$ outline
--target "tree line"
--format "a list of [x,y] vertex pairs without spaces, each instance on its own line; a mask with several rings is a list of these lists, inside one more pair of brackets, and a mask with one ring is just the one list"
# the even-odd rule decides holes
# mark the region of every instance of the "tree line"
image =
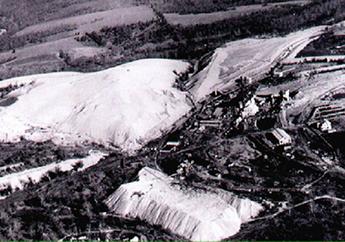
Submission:
[[264,5],[269,3],[288,2],[287,0],[230,0],[232,1],[226,0],[202,0],[204,1],[196,0],[177,0],[173,1],[169,0],[137,0],[137,4],[150,4],[156,8],[161,12],[166,13],[191,14],[204,13],[209,13],[219,11],[225,11],[238,6],[257,4],[262,4]]

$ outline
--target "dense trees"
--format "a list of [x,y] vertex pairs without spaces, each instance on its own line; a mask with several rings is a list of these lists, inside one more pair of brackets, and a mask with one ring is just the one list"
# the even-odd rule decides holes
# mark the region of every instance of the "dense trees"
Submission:
[[136,2],[140,4],[151,4],[160,11],[164,13],[177,13],[181,14],[198,13],[208,13],[218,11],[223,11],[233,7],[244,5],[257,4],[261,4],[281,2],[287,2],[287,0],[202,0],[204,1],[196,0],[173,0],[175,1],[167,0],[137,0]]
[[[0,169],[0,175],[2,176],[10,173],[22,171],[23,169],[27,169],[45,165],[56,162],[73,158],[79,158],[87,156],[87,151],[81,148],[63,147],[59,147],[55,145],[51,142],[47,142],[37,143],[29,141],[24,140],[20,142],[13,144],[9,143],[0,145]],[[5,166],[8,169],[4,169]]]
[[[299,53],[298,57],[303,56],[313,56],[332,55],[336,54],[340,55],[344,55],[345,53],[345,40],[344,36],[337,36],[332,32],[330,32],[323,35],[318,39],[312,42],[303,50]],[[339,65],[340,64],[344,61],[339,61]]]
[[[102,161],[98,164],[82,173],[75,172],[67,175],[62,174],[61,171],[53,171],[48,174],[49,179],[43,179],[40,184],[34,185],[25,191],[18,191],[6,200],[0,201],[0,224],[5,224],[6,230],[0,229],[0,239],[23,239],[46,240],[56,240],[72,234],[84,232],[90,229],[98,229],[102,222],[101,213],[108,210],[102,201],[113,192],[120,185],[134,179],[141,166],[136,166],[132,164],[124,169],[119,168],[122,159],[129,159],[115,153],[106,160]],[[144,157],[131,158],[131,163],[137,163],[149,159]],[[125,226],[119,220],[115,227],[124,229]],[[132,225],[135,229],[135,224]]]

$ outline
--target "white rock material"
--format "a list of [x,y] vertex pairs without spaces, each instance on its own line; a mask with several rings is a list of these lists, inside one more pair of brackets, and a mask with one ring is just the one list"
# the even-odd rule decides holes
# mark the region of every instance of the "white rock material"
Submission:
[[139,181],[123,185],[105,201],[111,211],[120,216],[126,218],[137,218],[147,222],[153,225],[159,225],[171,232],[193,241],[214,241],[228,238],[233,235],[239,232],[241,224],[246,222],[251,218],[257,216],[263,208],[261,205],[248,199],[242,199],[231,193],[220,189],[214,190],[204,190],[193,188],[186,188],[176,184],[173,179],[158,171],[148,168],[143,168],[139,173]]
[[64,161],[58,162],[54,162],[50,164],[44,166],[28,169],[18,172],[13,173],[0,177],[0,189],[5,189],[9,184],[14,190],[18,188],[20,190],[24,188],[24,184],[30,181],[34,183],[38,183],[44,175],[46,175],[49,171],[53,171],[57,168],[63,171],[71,171],[76,163],[80,162],[84,165],[78,170],[80,171],[84,170],[90,167],[95,165],[103,158],[108,154],[99,151],[95,151],[91,150],[88,156],[84,158],[79,158],[69,159]]
[[195,85],[190,91],[194,95],[196,102],[205,99],[210,93],[220,91],[225,92],[237,89],[235,80],[241,77],[246,77],[255,82],[263,78],[273,65],[282,61],[287,62],[294,61],[297,54],[307,45],[323,33],[325,26],[319,26],[292,33],[283,37],[265,38],[250,38],[229,42],[225,45],[215,50],[215,52],[208,66],[193,77],[197,81]]
[[16,142],[22,137],[34,141],[51,140],[55,143],[68,145],[76,143],[94,142],[109,146],[113,145],[121,148],[125,151],[131,152],[142,147],[145,143],[160,136],[165,131],[169,130],[175,122],[191,109],[186,100],[186,93],[180,91],[173,87],[176,76],[175,72],[183,72],[188,68],[189,64],[183,61],[158,59],[146,59],[121,65],[104,71],[92,73],[77,73],[65,72],[28,76],[6,80],[0,83],[0,88],[17,84],[24,84],[24,86],[11,92],[7,96],[18,100],[12,104],[0,106],[0,141]]

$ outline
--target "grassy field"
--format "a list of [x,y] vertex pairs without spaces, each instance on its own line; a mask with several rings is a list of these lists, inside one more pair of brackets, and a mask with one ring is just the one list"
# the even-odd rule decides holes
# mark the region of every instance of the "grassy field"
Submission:
[[0,23],[12,33],[29,26],[40,23],[52,20],[60,19],[73,16],[82,15],[95,12],[108,10],[116,8],[133,6],[134,0],[119,0],[115,1],[107,0],[71,0],[67,1],[63,0],[25,0],[21,1],[11,0],[0,0],[0,15],[4,17],[3,21]]
[[109,26],[109,27],[122,25],[126,25],[139,22],[140,21],[145,22],[154,19],[154,14],[152,9],[146,6],[136,6],[138,7],[133,7],[117,8],[105,11],[101,11],[82,15],[44,22],[36,25],[32,25],[16,33],[16,36],[21,36],[31,34],[37,32],[44,32],[52,30],[57,28],[61,26],[66,26],[70,25],[75,27],[74,33],[81,32],[89,32],[100,29],[105,26]]
[[3,79],[15,76],[25,75],[50,71],[54,71],[63,69],[67,65],[59,58],[58,54],[60,50],[67,50],[83,46],[72,38],[68,38],[55,41],[29,46],[23,48],[17,49],[15,53],[13,53],[10,51],[0,53],[0,59],[4,61],[0,67],[0,75]]

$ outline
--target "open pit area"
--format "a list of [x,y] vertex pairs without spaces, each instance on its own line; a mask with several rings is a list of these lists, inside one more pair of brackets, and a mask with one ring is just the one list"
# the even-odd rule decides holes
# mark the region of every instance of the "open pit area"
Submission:
[[[129,157],[113,150],[104,150],[110,156],[97,156],[101,160],[89,162],[86,170],[73,163],[74,157],[65,157],[66,161],[74,164],[69,171],[55,171],[22,191],[10,191],[4,187],[4,195],[11,195],[0,203],[4,217],[2,221],[12,228],[18,223],[30,231],[50,231],[48,236],[43,234],[36,238],[93,239],[201,239],[282,239],[338,239],[344,236],[335,221],[341,221],[345,210],[342,198],[344,186],[345,165],[342,160],[343,150],[339,143],[343,136],[343,106],[344,76],[341,70],[322,72],[320,68],[338,67],[337,63],[325,62],[293,64],[283,62],[297,51],[284,52],[288,46],[272,60],[272,68],[264,68],[263,79],[252,79],[247,65],[241,65],[237,71],[243,74],[230,76],[231,70],[220,68],[225,62],[218,65],[219,52],[207,59],[215,61],[205,65],[199,73],[194,67],[193,75],[200,77],[200,73],[221,73],[225,81],[215,89],[210,88],[199,102],[195,102],[189,113],[176,122],[170,131],[163,133],[163,137],[153,140]],[[224,231],[218,234],[194,233],[192,228],[184,230],[177,221],[201,221],[198,214],[188,214],[184,206],[175,207],[175,203],[162,206],[162,193],[173,194],[181,201],[189,201],[188,206],[197,206],[191,202],[200,195],[191,196],[187,189],[194,191],[221,190],[230,201],[232,194],[241,201],[251,201],[261,207],[260,211],[240,225],[233,215],[230,220],[235,232]],[[37,235],[27,233],[11,234],[11,230],[2,234],[7,238],[30,237]],[[20,172],[22,168],[18,164],[23,161],[11,158],[9,164],[14,171]],[[41,215],[34,225],[28,221],[27,214]],[[181,84],[194,86],[196,91],[199,84],[193,79]],[[2,91],[4,96],[20,87],[15,86]],[[155,216],[142,212],[154,208],[158,211]],[[319,233],[304,233],[312,228],[319,228]],[[214,198],[208,200],[223,202],[219,196],[213,193]],[[219,207],[216,213],[223,213],[227,208]],[[46,220],[54,221],[55,227],[46,224]],[[215,227],[228,220],[224,216]],[[14,210],[11,206],[12,201],[17,201],[17,206]],[[176,214],[175,220],[165,214]],[[303,46],[311,39],[304,37]],[[281,74],[280,70],[287,70],[288,74]],[[281,38],[279,45],[286,46]],[[230,59],[224,54],[223,60]],[[301,48],[299,40],[296,48]],[[63,227],[68,222],[69,228]],[[209,217],[215,216],[210,212]]]
[[17,6],[13,0],[0,0],[0,80],[0,86],[0,240],[119,241],[152,241],[285,240],[345,240],[345,186],[345,54],[343,46],[345,7],[343,0],[266,2],[244,0],[232,1],[204,1],[196,5],[194,1],[136,0],[127,1],[95,0],[75,0],[68,7],[63,1],[23,0]]

